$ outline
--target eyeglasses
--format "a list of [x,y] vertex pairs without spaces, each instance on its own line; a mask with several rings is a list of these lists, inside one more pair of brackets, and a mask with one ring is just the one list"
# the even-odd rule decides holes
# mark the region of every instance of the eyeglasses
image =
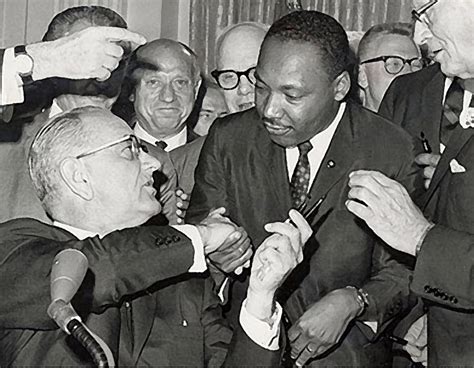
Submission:
[[439,0],[431,0],[419,8],[417,9],[413,9],[411,14],[412,14],[413,19],[422,23],[428,24],[430,23],[429,19],[426,14],[426,11],[436,4]]
[[423,68],[423,63],[422,59],[418,57],[410,59],[406,59],[399,56],[394,56],[388,55],[390,56],[382,56],[374,58],[361,62],[360,61],[360,65],[368,63],[372,63],[376,62],[383,61],[385,70],[390,74],[395,75],[401,72],[405,65],[405,63],[409,65],[412,72],[420,70]]
[[223,70],[215,70],[210,73],[214,78],[220,87],[225,90],[230,90],[234,89],[240,84],[241,76],[245,76],[252,85],[256,84],[255,71],[256,67],[251,67],[245,71]]
[[117,140],[103,145],[97,148],[85,152],[80,154],[75,157],[76,159],[80,159],[97,153],[104,150],[125,142],[130,142],[130,149],[131,155],[130,160],[138,160],[141,151],[148,152],[142,145],[136,136],[132,135],[128,135]]

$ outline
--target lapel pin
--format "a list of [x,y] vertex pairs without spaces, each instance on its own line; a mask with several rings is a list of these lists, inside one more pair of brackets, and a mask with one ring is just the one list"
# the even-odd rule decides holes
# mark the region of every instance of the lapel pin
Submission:
[[329,160],[327,163],[327,167],[329,168],[333,168],[337,165],[336,164],[333,160]]

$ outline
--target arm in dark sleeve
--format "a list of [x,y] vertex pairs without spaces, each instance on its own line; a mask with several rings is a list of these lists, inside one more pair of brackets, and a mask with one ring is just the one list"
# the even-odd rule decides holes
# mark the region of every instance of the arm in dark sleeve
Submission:
[[186,213],[186,223],[197,223],[205,218],[212,208],[225,207],[227,203],[226,184],[224,165],[224,153],[221,131],[220,122],[218,119],[212,126],[202,148],[197,166],[195,172],[195,182],[190,201],[189,207]]
[[[194,249],[191,242],[186,236],[172,228],[166,227],[142,227],[113,232],[102,239],[90,238],[83,241],[73,240],[60,241],[52,237],[34,235],[35,228],[40,231],[37,221],[28,220],[21,222],[14,221],[2,226],[0,235],[4,235],[0,252],[0,289],[2,297],[0,301],[0,327],[11,328],[51,329],[56,327],[45,313],[50,302],[50,271],[56,254],[65,248],[75,248],[81,250],[89,260],[89,269],[85,279],[74,299],[73,305],[78,311],[99,313],[108,306],[120,303],[122,297],[145,289],[157,281],[187,272],[193,262]],[[48,226],[42,224],[43,228],[52,229]]]
[[413,291],[424,298],[451,308],[474,310],[474,235],[437,225],[428,232],[417,257],[413,280],[411,287]]

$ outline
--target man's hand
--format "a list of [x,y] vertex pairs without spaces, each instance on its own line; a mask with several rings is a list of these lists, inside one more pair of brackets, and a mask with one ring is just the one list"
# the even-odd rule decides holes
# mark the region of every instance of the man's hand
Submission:
[[425,219],[421,211],[412,201],[405,188],[397,182],[376,171],[361,171],[352,172],[349,176],[349,185],[350,189],[346,203],[348,210],[365,221],[370,228],[383,240],[393,248],[412,255],[416,255],[416,247],[423,239],[431,225],[429,221]]
[[427,366],[427,352],[428,348],[427,343],[427,315],[425,314],[412,324],[404,338],[409,343],[403,347],[411,357],[414,362],[421,362],[425,366]]
[[176,200],[176,204],[177,210],[176,208],[177,223],[179,224],[183,224],[184,222],[186,212],[189,206],[190,199],[190,195],[186,193],[180,188],[176,188],[175,192]]
[[438,154],[422,153],[415,158],[415,162],[420,166],[424,167],[423,170],[424,185],[427,190],[429,186],[434,173],[439,162],[441,156]]
[[50,42],[44,42],[28,45],[26,49],[34,60],[33,79],[38,80],[50,77],[61,77],[71,79],[85,79],[94,78],[100,81],[108,80],[112,71],[117,68],[124,52],[119,43],[129,43],[132,49],[147,42],[143,36],[122,28],[112,27],[90,27],[83,30]]
[[296,366],[302,366],[311,358],[319,356],[338,343],[341,337],[347,328],[348,324],[359,314],[361,307],[357,301],[356,290],[348,288],[334,290],[310,307],[289,330],[288,335],[292,348],[291,353],[291,357],[296,360]]

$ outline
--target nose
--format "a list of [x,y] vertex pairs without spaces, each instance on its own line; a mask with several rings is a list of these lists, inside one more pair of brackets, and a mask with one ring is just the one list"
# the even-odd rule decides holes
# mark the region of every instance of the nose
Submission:
[[242,75],[240,78],[238,88],[238,93],[245,96],[254,91],[254,86],[250,82],[246,76]]
[[173,102],[175,98],[175,92],[171,84],[172,83],[166,83],[160,91],[159,96],[162,101],[169,103]]
[[421,45],[427,43],[428,39],[432,38],[432,34],[429,28],[425,23],[416,20],[415,25],[413,39],[416,44]]
[[282,114],[281,106],[281,102],[279,101],[277,96],[273,94],[269,94],[269,95],[264,103],[264,108],[263,113],[265,118],[272,119],[276,119],[281,118]]
[[140,162],[143,170],[151,172],[153,172],[161,169],[162,165],[159,160],[147,153],[143,151],[141,151],[139,157]]

